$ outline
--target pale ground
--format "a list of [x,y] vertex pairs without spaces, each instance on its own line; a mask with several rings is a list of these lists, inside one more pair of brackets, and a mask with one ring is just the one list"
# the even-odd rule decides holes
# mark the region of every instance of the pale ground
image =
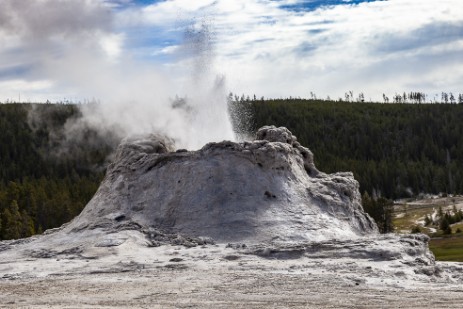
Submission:
[[[428,215],[434,220],[436,220],[439,207],[442,207],[443,212],[450,211],[452,214],[454,206],[458,209],[463,209],[463,196],[458,195],[446,197],[432,196],[431,195],[420,199],[409,199],[397,200],[394,204],[395,232],[400,233],[410,233],[413,227],[420,226],[422,230],[428,234],[436,233],[437,229],[425,225],[425,216]],[[458,223],[451,226],[459,225]],[[404,218],[406,220],[399,220]]]
[[[165,245],[158,247],[146,247],[143,236],[135,231],[122,231],[110,237],[112,246],[97,247],[88,242],[80,241],[66,246],[57,242],[58,237],[63,242],[63,237],[48,236],[17,243],[0,243],[0,307],[51,308],[308,308],[461,308],[463,304],[463,263],[429,263],[429,256],[421,255],[418,242],[393,236],[381,239],[373,238],[354,242],[325,243],[323,249],[316,246],[281,248],[261,245],[251,246],[234,245],[232,249],[225,244],[198,246],[190,249],[182,246]],[[419,250],[409,256],[405,252],[414,248]],[[45,242],[54,246],[44,247]],[[385,256],[383,261],[377,256]]]
[[403,210],[405,203],[409,209],[417,209],[422,208],[435,207],[436,209],[440,206],[442,206],[443,210],[452,210],[454,204],[458,209],[463,209],[463,196],[457,195],[456,196],[442,197],[437,196],[433,196],[412,200],[406,199],[395,201],[395,205],[398,210]]
[[260,270],[246,271],[229,269],[238,262],[229,262],[230,266],[224,265],[222,269],[204,270],[184,269],[186,270],[156,269],[110,274],[73,275],[59,276],[41,279],[0,280],[0,302],[3,306],[49,308],[100,308],[105,307],[136,308],[427,308],[460,308],[463,304],[463,287],[438,285],[407,288],[388,286],[370,286],[366,284],[355,285],[353,281],[338,278],[330,274],[317,274],[292,272],[288,269],[279,273]]

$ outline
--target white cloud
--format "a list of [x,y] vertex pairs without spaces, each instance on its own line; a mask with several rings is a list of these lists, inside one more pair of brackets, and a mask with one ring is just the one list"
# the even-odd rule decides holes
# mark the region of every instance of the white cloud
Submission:
[[[0,92],[2,96],[1,102],[44,102],[50,98],[49,90],[53,85],[53,81],[49,80],[32,81],[28,80],[18,79],[8,79],[10,80],[0,81]],[[59,99],[63,98],[61,93]]]
[[[206,135],[199,125],[211,118],[223,120],[223,115],[212,117],[205,112],[188,124],[198,125],[195,130],[180,124],[189,122],[177,111],[170,114],[167,98],[176,94],[194,96],[197,106],[207,111],[204,101],[216,101],[228,89],[235,92],[268,97],[293,96],[307,97],[312,90],[320,96],[343,97],[346,91],[365,92],[366,98],[381,99],[383,91],[391,96],[395,92],[422,91],[432,93],[443,91],[462,92],[463,73],[463,7],[459,0],[391,0],[319,7],[313,10],[288,10],[284,6],[301,4],[302,0],[271,1],[267,0],[178,0],[160,1],[148,6],[135,5],[129,0],[2,0],[0,14],[0,100],[15,97],[20,91],[34,99],[71,97],[82,98],[96,97],[112,103],[115,108],[105,111],[104,119],[117,120],[117,114],[122,114],[128,131],[132,133],[166,126],[186,145],[198,146],[207,137],[196,138],[192,135]],[[133,101],[146,102],[138,107],[143,113],[126,113]],[[215,135],[214,140],[228,137],[229,127]],[[215,79],[216,74],[226,76],[226,85],[223,79]]]
[[[165,66],[180,76],[186,73],[185,47],[181,44],[184,28],[207,23],[213,37],[213,53],[205,61],[214,61],[218,73],[226,74],[230,90],[267,96],[306,96],[311,90],[324,96],[340,97],[347,90],[362,91],[375,98],[381,97],[382,92],[417,90],[432,92],[439,90],[458,91],[462,82],[460,73],[463,65],[456,55],[462,51],[463,7],[458,0],[427,1],[405,0],[380,1],[322,7],[311,11],[293,11],[284,9],[282,5],[296,5],[305,1],[297,0],[274,1],[264,0],[197,0],[177,0],[161,1],[145,6],[129,5],[130,1],[91,0],[79,1],[55,1],[50,5],[50,0],[33,1],[17,0],[4,0],[0,18],[0,41],[7,47],[0,48],[0,56],[11,64],[21,65],[26,59],[40,59],[34,67],[36,71],[44,63],[51,63],[77,45],[90,50],[101,49],[102,54],[87,53],[85,57],[103,57],[113,62],[127,56],[164,62]],[[113,4],[118,9],[111,12],[109,4]],[[36,78],[41,73],[30,72]],[[450,77],[444,72],[454,72]]]
[[[85,61],[90,58],[99,59],[104,58],[110,60],[117,56],[119,43],[117,35],[110,32],[112,19],[110,10],[101,1],[33,0],[2,0],[0,15],[0,47],[0,79],[8,81],[8,72],[12,72],[11,80],[19,78],[24,82],[22,92],[34,93],[36,83],[41,83],[56,88],[48,90],[48,94],[54,97],[58,94],[62,94],[69,90],[68,81],[74,73],[71,69],[74,66],[85,66]],[[18,71],[5,70],[10,64],[20,68],[21,76],[16,76]],[[0,90],[0,99],[5,97],[10,90],[3,86]],[[37,93],[37,97],[43,97],[44,89]],[[74,63],[66,63],[63,59],[73,59]],[[77,54],[85,54],[85,58],[78,58]]]
[[177,45],[173,45],[157,49],[151,53],[152,56],[163,55],[161,54],[169,55],[176,54],[180,51],[179,50],[181,47]]
[[[455,80],[449,77],[445,78],[447,85],[441,84],[443,67],[463,71],[463,63],[457,59],[443,61],[439,55],[445,55],[444,50],[449,48],[462,52],[460,43],[463,37],[463,8],[457,0],[431,1],[418,1],[392,0],[330,7],[304,12],[294,12],[280,9],[266,1],[234,1],[234,6],[239,9],[232,10],[220,0],[216,6],[217,52],[217,61],[236,91],[267,96],[307,96],[311,90],[324,96],[341,97],[347,90],[362,91],[379,100],[383,92],[396,92],[416,90],[432,92],[439,90],[459,91],[455,87],[462,84],[461,76],[454,75]],[[419,79],[424,81],[420,87]]]

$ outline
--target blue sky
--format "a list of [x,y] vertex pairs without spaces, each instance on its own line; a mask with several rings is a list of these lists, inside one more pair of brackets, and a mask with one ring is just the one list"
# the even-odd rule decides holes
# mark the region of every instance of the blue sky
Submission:
[[[79,1],[43,0],[1,0],[0,5],[0,101],[15,100],[21,95],[22,100],[60,100],[64,98],[75,100],[110,95],[117,86],[104,87],[114,79],[123,85],[141,77],[151,78],[154,73],[153,89],[157,89],[156,80],[168,81],[171,92],[182,93],[182,81],[201,72],[225,77],[227,91],[268,97],[307,96],[312,92],[323,98],[330,97],[336,99],[351,91],[357,94],[364,91],[366,99],[381,100],[383,92],[392,97],[396,92],[423,91],[432,97],[441,91],[463,93],[463,5],[461,0],[390,0],[386,1],[336,0],[172,0],[164,1],[134,0],[97,0]],[[98,91],[103,88],[111,91]]]

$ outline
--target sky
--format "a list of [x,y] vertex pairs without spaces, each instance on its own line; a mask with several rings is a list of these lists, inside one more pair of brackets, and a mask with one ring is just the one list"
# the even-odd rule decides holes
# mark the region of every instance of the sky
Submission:
[[383,93],[391,97],[396,93],[415,91],[425,92],[431,99],[442,92],[463,93],[463,2],[459,0],[391,0],[385,1],[337,0],[123,0],[0,0],[0,101],[78,101],[94,99],[109,102],[137,97],[137,93],[151,93],[150,101],[157,96],[187,95],[199,87],[195,80],[202,80],[201,85],[220,82],[223,92],[276,98],[283,97],[311,97],[312,92],[320,98],[344,98],[345,92],[352,91],[356,97],[362,91],[367,99],[382,101]]

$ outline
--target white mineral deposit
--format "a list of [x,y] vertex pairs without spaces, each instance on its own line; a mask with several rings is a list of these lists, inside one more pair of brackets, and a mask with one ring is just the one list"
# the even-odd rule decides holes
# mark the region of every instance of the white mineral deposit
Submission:
[[239,143],[227,141],[208,144],[196,151],[176,150],[172,139],[156,134],[127,138],[121,144],[100,188],[79,216],[64,226],[27,239],[0,242],[0,305],[15,307],[56,308],[120,307],[167,308],[386,308],[459,307],[463,302],[463,264],[436,262],[428,247],[426,235],[379,235],[377,225],[363,210],[357,182],[351,173],[326,174],[316,169],[311,151],[300,145],[288,129],[269,126],[259,129],[256,141]]

